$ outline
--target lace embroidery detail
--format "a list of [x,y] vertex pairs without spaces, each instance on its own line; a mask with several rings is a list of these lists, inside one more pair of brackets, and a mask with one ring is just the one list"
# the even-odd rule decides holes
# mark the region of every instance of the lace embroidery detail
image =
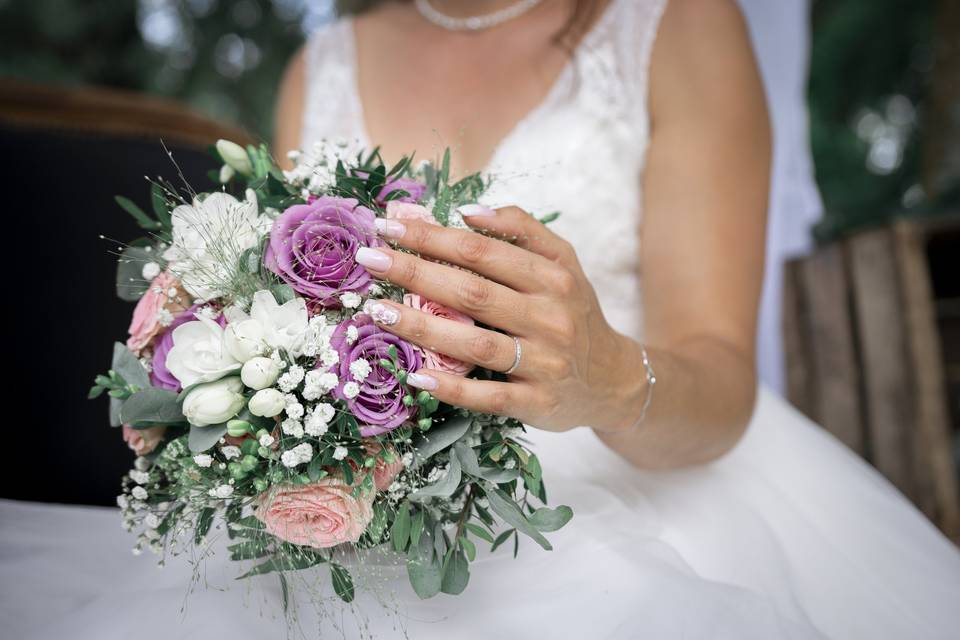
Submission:
[[[641,178],[649,137],[647,103],[649,64],[657,27],[667,0],[614,0],[585,38],[541,104],[524,117],[498,145],[486,170],[495,178],[485,203],[493,205],[515,204],[539,215],[559,210],[563,214],[550,227],[574,244],[584,270],[596,289],[607,318],[616,329],[629,335],[641,336],[642,326],[639,263],[640,252]],[[362,110],[356,88],[352,20],[345,19],[312,35],[308,48],[307,69],[308,88],[303,131],[304,146],[328,138],[366,141]]]

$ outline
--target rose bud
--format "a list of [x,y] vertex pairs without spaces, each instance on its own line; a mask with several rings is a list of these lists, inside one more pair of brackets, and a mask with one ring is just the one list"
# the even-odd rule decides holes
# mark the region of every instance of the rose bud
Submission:
[[254,172],[249,156],[244,148],[233,142],[223,139],[219,139],[216,143],[216,149],[224,163],[242,175],[250,175]]
[[221,424],[234,417],[243,407],[245,399],[241,392],[243,388],[243,384],[239,378],[231,376],[214,382],[201,384],[190,390],[183,402],[183,412],[190,424],[200,427],[216,424]]
[[261,390],[271,386],[275,383],[280,374],[280,368],[277,362],[269,358],[260,356],[252,358],[245,362],[241,370],[241,379],[246,386],[252,389]]
[[264,352],[266,345],[264,339],[263,327],[258,320],[249,319],[238,322],[228,324],[224,332],[224,341],[228,351],[235,359],[241,362],[246,362]]
[[284,410],[286,403],[284,395],[276,389],[272,388],[267,388],[258,391],[249,401],[248,407],[251,413],[257,416],[270,418],[278,415]]

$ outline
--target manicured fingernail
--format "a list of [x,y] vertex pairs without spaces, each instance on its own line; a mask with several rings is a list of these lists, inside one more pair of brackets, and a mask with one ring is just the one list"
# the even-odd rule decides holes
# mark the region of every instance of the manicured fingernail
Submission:
[[410,373],[407,377],[407,382],[410,386],[429,391],[437,390],[439,383],[437,379],[425,374],[417,373]]
[[380,251],[367,247],[361,247],[357,252],[355,256],[356,262],[365,267],[372,270],[381,272],[386,271],[390,268],[392,261],[391,257]]
[[364,310],[373,320],[379,324],[388,326],[396,324],[400,319],[400,313],[394,308],[378,301],[368,300],[364,306]]
[[480,204],[466,204],[468,205],[463,205],[457,208],[457,211],[464,217],[488,217],[496,215],[496,211],[490,208]]
[[388,238],[397,239],[402,237],[406,230],[406,226],[396,220],[381,218],[376,218],[375,223],[378,233],[382,236]]

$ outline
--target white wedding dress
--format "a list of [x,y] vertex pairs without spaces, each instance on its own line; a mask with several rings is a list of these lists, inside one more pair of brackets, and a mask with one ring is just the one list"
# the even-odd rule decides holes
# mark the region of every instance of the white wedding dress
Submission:
[[[531,429],[530,440],[542,461],[551,503],[572,505],[576,516],[564,529],[551,535],[552,553],[522,540],[518,560],[509,548],[479,555],[465,594],[418,601],[402,570],[383,567],[376,591],[358,595],[359,614],[331,602],[321,620],[300,591],[296,638],[408,637],[418,640],[529,638],[560,639],[719,639],[828,638],[840,640],[960,638],[960,554],[904,497],[865,463],[774,395],[761,389],[751,427],[734,450],[717,462],[698,468],[666,473],[641,472],[626,464],[584,428],[557,435]],[[613,326],[629,334],[642,337],[642,312],[638,271],[641,180],[649,129],[645,106],[649,58],[664,0],[614,0],[543,102],[501,143],[489,167],[496,179],[489,204],[514,203],[534,212],[564,211],[552,228],[573,242]],[[0,502],[0,634],[16,640],[229,638],[239,640],[285,637],[279,585],[275,576],[234,583],[238,570],[220,553],[206,561],[201,584],[187,597],[191,566],[184,558],[172,559],[159,571],[153,558],[129,556],[133,539],[123,531],[116,510]],[[366,140],[352,62],[352,23],[347,19],[315,33],[308,48],[308,93],[303,143],[308,146],[324,137]]]

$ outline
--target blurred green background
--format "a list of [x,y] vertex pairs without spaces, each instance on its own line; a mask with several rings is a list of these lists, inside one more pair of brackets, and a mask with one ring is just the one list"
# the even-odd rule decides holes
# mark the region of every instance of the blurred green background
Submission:
[[[897,215],[929,215],[958,210],[960,199],[960,25],[958,0],[813,0],[813,49],[809,90],[812,148],[827,213],[814,232],[821,241]],[[311,29],[334,16],[333,0],[130,0],[0,0],[0,76],[52,83],[105,85],[176,98],[215,118],[238,124],[257,137],[270,140],[275,90],[286,61]]]

